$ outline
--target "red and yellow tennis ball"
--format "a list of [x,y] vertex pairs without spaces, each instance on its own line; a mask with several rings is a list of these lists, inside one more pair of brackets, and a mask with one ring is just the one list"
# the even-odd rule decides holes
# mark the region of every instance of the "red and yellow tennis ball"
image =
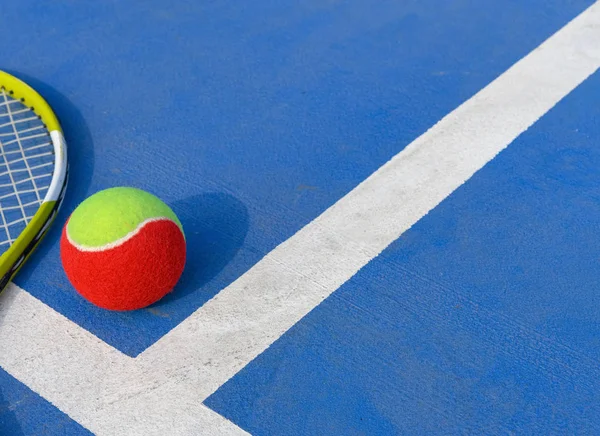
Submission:
[[117,187],[101,191],[89,197],[75,209],[64,227],[60,244],[61,258],[66,275],[73,286],[85,299],[100,307],[112,310],[125,311],[143,308],[159,300],[174,288],[184,269],[186,253],[185,237],[181,223],[172,210],[154,195],[135,188]]

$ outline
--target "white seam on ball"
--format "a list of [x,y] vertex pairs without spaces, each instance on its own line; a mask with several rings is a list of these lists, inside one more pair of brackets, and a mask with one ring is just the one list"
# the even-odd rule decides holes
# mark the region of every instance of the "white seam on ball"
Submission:
[[150,218],[143,221],[133,230],[124,236],[118,239],[113,242],[100,246],[88,246],[82,245],[77,243],[70,237],[67,223],[67,228],[66,235],[69,242],[71,244],[80,251],[89,252],[99,252],[115,248],[123,244],[135,236],[148,224],[154,222],[167,220],[176,224],[171,218],[167,217],[153,217],[155,218]]

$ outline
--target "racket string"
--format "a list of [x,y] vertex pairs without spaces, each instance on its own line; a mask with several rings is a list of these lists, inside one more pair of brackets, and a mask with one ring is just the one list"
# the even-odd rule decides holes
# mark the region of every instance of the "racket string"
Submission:
[[[2,95],[7,110],[6,115],[9,119],[9,126],[12,127],[15,136],[17,136],[18,132],[15,127],[12,123],[13,121],[10,109],[10,104],[8,104],[13,102],[7,98],[6,92],[2,91]],[[2,217],[7,239],[11,245],[14,241],[11,234],[10,229],[6,215],[3,205],[0,205],[0,209]],[[7,172],[14,187],[15,182],[13,177],[11,173],[7,158],[4,154],[4,143],[2,146],[2,156],[6,166],[8,172]],[[26,215],[21,203],[20,199],[18,195],[16,195],[17,200],[22,210],[24,216]],[[15,194],[17,191],[15,185]]]
[[8,141],[3,142],[4,146],[12,145],[13,144],[17,143],[17,144],[21,141],[22,141],[39,138],[45,138],[49,135],[48,134],[47,132],[39,134],[23,137],[22,137]]
[[[50,166],[54,166],[52,162],[48,163],[46,163],[35,165],[30,167],[31,170],[35,170],[41,168]],[[17,169],[12,171],[13,174],[26,171],[28,170],[24,169]],[[8,174],[8,172],[4,171],[6,172],[0,172],[0,177]],[[27,180],[23,180],[23,182],[29,181]],[[6,185],[0,185],[1,186],[8,186]],[[16,182],[19,183],[21,182]]]
[[47,128],[33,110],[20,101],[15,99],[2,89],[0,93],[0,216],[2,222],[0,226],[0,253],[4,252],[17,238],[31,220],[39,208],[51,183],[54,168],[54,150]]
[[[39,130],[45,128],[42,126],[37,126],[21,130],[20,133],[27,133],[33,131]],[[0,133],[0,137],[5,137],[12,136],[15,134],[8,132],[10,133]],[[7,123],[10,127],[11,123],[16,129],[17,122],[13,122],[9,123]],[[18,137],[15,141],[19,141]],[[27,138],[22,138],[25,139]]]
[[[36,116],[33,117],[25,118],[21,120],[17,120],[15,123],[15,124],[19,124],[24,122],[33,121],[38,117]],[[17,115],[20,113],[24,113],[29,111],[31,110],[20,110],[22,111],[17,111],[13,112],[13,115]],[[0,125],[0,128],[6,127],[10,125],[10,122],[3,124]]]

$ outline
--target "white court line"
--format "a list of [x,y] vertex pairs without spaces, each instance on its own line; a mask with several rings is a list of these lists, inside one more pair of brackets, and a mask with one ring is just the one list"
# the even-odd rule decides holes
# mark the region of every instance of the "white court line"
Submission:
[[467,180],[564,97],[600,67],[600,4],[596,3],[476,95],[447,116],[333,206],[287,241],[276,248],[246,273],[137,358],[132,359],[118,352],[18,288],[12,286],[0,300],[0,366],[97,435],[155,435],[240,434],[241,430],[200,403],[204,400],[396,239]]

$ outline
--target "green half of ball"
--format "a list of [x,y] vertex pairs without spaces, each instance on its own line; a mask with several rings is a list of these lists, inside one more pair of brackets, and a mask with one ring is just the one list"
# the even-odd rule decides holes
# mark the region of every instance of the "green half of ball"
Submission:
[[70,241],[85,247],[100,247],[108,244],[112,244],[127,236],[145,222],[149,220],[162,218],[171,220],[183,231],[181,223],[173,211],[161,200],[152,194],[136,188],[126,187],[116,187],[100,191],[84,200],[75,210],[69,219],[67,230]]

